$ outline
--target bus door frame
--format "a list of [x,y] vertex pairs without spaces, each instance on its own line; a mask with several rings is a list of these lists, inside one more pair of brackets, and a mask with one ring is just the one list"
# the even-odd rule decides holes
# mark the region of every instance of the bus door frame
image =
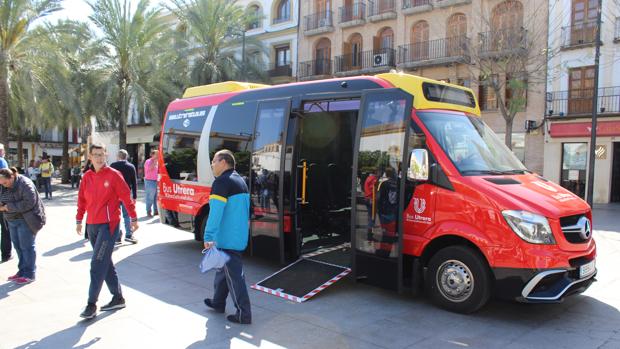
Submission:
[[357,233],[356,229],[357,221],[357,197],[356,193],[358,165],[359,165],[359,149],[361,141],[361,132],[364,119],[365,109],[365,101],[369,95],[401,93],[407,95],[408,99],[403,120],[405,129],[404,140],[402,147],[402,155],[401,175],[399,179],[399,187],[398,222],[397,226],[398,238],[397,279],[397,291],[400,295],[404,292],[403,277],[403,233],[403,216],[406,203],[404,201],[405,195],[406,177],[409,166],[409,156],[408,141],[410,134],[410,129],[409,125],[411,121],[413,110],[413,102],[414,96],[407,92],[399,88],[379,88],[363,90],[360,102],[360,108],[355,137],[352,179],[351,212],[351,234],[352,274],[357,278],[358,267],[356,261],[356,255],[357,251],[356,240]]

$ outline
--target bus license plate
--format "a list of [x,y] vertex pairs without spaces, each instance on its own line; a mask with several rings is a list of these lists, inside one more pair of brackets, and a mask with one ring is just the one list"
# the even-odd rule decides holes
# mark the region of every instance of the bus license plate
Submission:
[[592,274],[596,271],[595,264],[595,260],[592,260],[592,261],[579,267],[579,275],[580,279],[584,278]]

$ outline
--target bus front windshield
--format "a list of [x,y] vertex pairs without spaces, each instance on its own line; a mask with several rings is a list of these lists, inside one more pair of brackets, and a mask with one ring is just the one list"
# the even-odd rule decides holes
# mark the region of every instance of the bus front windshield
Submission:
[[479,118],[450,113],[434,112],[417,112],[418,116],[432,135],[452,161],[462,175],[496,175],[521,174],[529,172],[510,150],[483,121]]

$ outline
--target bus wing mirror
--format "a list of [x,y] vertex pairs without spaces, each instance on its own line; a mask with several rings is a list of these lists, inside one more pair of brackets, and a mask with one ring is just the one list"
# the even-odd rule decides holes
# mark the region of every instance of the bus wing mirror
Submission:
[[428,151],[425,149],[415,149],[411,151],[409,161],[409,167],[407,175],[409,180],[424,181],[428,181],[429,177],[429,162]]

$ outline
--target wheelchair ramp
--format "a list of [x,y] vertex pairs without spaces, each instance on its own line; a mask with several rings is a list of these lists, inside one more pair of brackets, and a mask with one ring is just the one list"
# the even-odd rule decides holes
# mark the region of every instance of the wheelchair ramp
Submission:
[[302,258],[250,287],[256,290],[262,291],[282,298],[300,303],[304,302],[344,277],[352,271],[349,267],[332,264],[318,260],[306,258]]

